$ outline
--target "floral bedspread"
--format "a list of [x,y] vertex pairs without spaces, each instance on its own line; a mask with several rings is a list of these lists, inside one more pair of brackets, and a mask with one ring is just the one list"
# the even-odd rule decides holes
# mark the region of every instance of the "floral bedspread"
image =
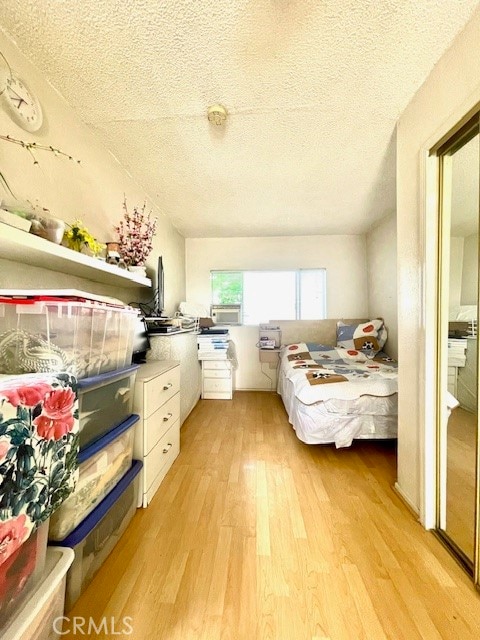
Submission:
[[0,573],[4,569],[1,565],[9,558],[40,524],[46,520],[74,490],[78,475],[77,458],[79,444],[76,379],[67,373],[0,376]]
[[385,354],[380,352],[371,358],[361,351],[311,343],[298,343],[285,346],[281,353],[281,374],[292,382],[296,397],[305,404],[310,404],[331,399],[351,400],[363,395],[388,396],[398,392],[397,373],[397,363]]

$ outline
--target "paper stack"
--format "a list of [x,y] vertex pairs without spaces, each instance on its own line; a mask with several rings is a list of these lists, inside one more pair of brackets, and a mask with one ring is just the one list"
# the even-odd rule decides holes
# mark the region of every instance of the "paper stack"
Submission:
[[229,336],[227,332],[226,334],[216,335],[201,335],[197,337],[198,351],[198,360],[216,360],[227,359],[227,352],[229,344]]

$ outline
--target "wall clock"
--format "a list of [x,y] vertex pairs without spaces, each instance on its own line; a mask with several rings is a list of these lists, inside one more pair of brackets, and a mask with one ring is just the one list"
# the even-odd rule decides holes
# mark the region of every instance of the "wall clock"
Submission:
[[2,104],[9,115],[17,124],[27,131],[31,132],[35,132],[41,127],[43,120],[42,108],[38,99],[28,87],[24,81],[12,71],[5,77],[4,84],[4,88],[0,96]]

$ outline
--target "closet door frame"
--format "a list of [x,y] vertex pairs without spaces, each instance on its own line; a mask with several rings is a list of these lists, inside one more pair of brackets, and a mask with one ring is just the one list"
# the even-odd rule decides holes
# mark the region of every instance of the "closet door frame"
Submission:
[[[436,354],[435,409],[436,441],[435,445],[436,461],[435,533],[460,563],[473,578],[475,584],[479,589],[480,573],[480,557],[479,550],[480,528],[479,524],[480,514],[480,454],[479,415],[477,409],[477,429],[475,467],[475,505],[474,528],[474,545],[473,562],[466,555],[445,532],[446,525],[447,431],[448,415],[446,411],[446,404],[448,353],[448,297],[445,301],[442,292],[448,289],[450,273],[450,255],[451,233],[450,206],[445,206],[446,201],[451,201],[451,158],[455,152],[480,133],[480,115],[478,111],[472,118],[429,153],[436,159],[437,205],[437,227],[436,308],[435,312],[437,329],[434,350]],[[478,367],[478,358],[479,344],[477,340],[477,399],[480,399],[480,379]],[[477,310],[480,302],[480,276],[477,294]],[[478,169],[480,173],[480,155],[478,161]],[[480,265],[477,265],[477,275],[480,270]],[[480,221],[480,210],[477,215]]]

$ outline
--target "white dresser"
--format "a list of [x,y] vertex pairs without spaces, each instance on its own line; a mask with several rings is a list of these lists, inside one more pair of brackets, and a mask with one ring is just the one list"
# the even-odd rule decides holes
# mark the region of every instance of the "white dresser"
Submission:
[[468,337],[466,340],[467,345],[466,352],[466,360],[464,368],[458,368],[457,387],[457,398],[463,408],[467,409],[471,412],[476,413],[478,404],[477,397],[477,337]]
[[134,458],[143,462],[139,506],[146,507],[151,500],[180,451],[180,367],[178,361],[170,360],[166,361],[152,361],[140,366],[136,377],[134,397],[134,412],[141,416],[135,432]]
[[448,391],[455,397],[457,397],[458,391],[457,386],[457,382],[459,371],[461,368],[465,367],[466,362],[467,338],[448,338]]
[[222,360],[202,360],[202,399],[232,399],[233,391],[232,368],[230,360],[220,359]]

